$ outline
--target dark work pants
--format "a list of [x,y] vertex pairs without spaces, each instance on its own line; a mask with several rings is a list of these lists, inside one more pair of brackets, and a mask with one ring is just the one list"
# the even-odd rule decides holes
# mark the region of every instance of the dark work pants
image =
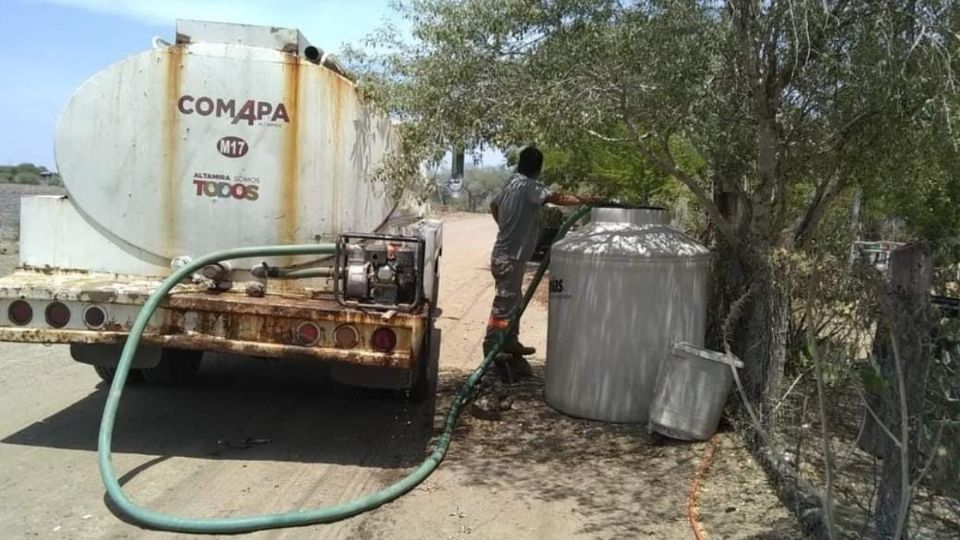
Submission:
[[[524,273],[524,265],[518,259],[494,253],[491,258],[490,267],[495,283],[495,294],[484,342],[484,352],[494,345],[500,334],[508,330],[511,321],[519,311],[522,298],[522,285]],[[507,343],[517,340],[518,332],[518,327],[508,337]]]

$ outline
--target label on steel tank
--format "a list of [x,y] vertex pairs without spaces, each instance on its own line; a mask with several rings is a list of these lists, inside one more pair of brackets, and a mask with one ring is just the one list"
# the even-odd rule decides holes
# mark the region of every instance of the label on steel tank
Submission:
[[260,198],[259,185],[250,181],[255,179],[239,176],[231,180],[231,176],[226,174],[198,172],[193,175],[193,181],[196,196],[225,199],[231,198],[241,200],[256,201]]
[[561,277],[551,277],[549,284],[550,298],[570,298],[571,296],[565,285],[564,279]]
[[290,122],[288,111],[283,102],[273,103],[269,101],[263,101],[250,99],[240,102],[234,99],[213,98],[205,96],[197,97],[190,95],[183,95],[178,99],[177,106],[180,113],[186,115],[191,115],[195,113],[201,116],[228,117],[234,125],[244,120],[250,127],[256,122],[265,125],[280,126],[279,121],[286,123]]
[[217,143],[217,151],[223,156],[231,158],[239,158],[245,156],[249,149],[248,143],[242,138],[234,136],[227,136],[220,139]]

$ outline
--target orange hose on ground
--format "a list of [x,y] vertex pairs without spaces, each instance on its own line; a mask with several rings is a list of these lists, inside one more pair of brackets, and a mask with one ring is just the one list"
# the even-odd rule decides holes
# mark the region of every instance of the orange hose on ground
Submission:
[[688,519],[693,530],[696,540],[703,540],[707,537],[699,521],[698,510],[698,504],[699,492],[703,478],[709,468],[720,445],[720,440],[717,435],[714,435],[709,442],[703,458],[694,477],[688,493],[687,504]]

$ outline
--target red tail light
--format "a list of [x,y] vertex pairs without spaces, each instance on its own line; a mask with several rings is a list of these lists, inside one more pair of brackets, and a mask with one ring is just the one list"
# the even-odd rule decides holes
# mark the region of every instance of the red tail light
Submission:
[[102,329],[106,322],[106,312],[101,306],[90,306],[84,311],[83,316],[84,323],[91,329]]
[[69,308],[61,302],[53,302],[45,309],[45,317],[47,324],[55,328],[63,328],[69,323],[71,316]]
[[21,326],[29,324],[31,322],[33,315],[33,311],[31,305],[27,302],[23,300],[16,300],[9,305],[8,312],[8,317],[11,322],[17,325]]
[[376,330],[373,334],[371,341],[372,348],[381,352],[390,352],[396,347],[397,341],[397,337],[395,333],[392,329],[383,327]]
[[306,322],[300,325],[297,330],[297,339],[300,344],[306,346],[311,346],[317,343],[320,337],[320,330],[318,326],[312,323]]
[[355,327],[348,325],[344,325],[337,328],[334,333],[334,337],[335,343],[338,348],[353,348],[359,343],[359,333]]

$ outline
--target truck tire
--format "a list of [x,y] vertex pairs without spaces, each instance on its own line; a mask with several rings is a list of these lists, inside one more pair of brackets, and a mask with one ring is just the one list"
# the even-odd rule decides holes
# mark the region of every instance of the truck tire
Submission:
[[430,400],[436,395],[438,383],[439,359],[439,347],[434,345],[439,345],[440,331],[434,329],[431,321],[423,342],[418,360],[414,382],[409,393],[411,401],[419,403]]
[[[106,383],[112,383],[116,373],[116,367],[101,366],[95,365],[93,367],[98,376]],[[131,369],[128,376],[127,381],[128,384],[141,384],[144,380],[142,370],[138,369]]]
[[163,348],[158,364],[155,367],[141,370],[147,383],[154,385],[168,386],[175,385],[185,385],[193,383],[196,379],[198,370],[202,359],[203,351],[172,349]]
[[411,400],[415,402],[421,402],[431,399],[436,396],[439,367],[439,355],[440,331],[435,329],[435,323],[438,312],[437,308],[439,295],[439,255],[435,265],[433,285],[433,297],[430,301],[427,327],[418,359],[417,369],[413,385],[409,393]]

